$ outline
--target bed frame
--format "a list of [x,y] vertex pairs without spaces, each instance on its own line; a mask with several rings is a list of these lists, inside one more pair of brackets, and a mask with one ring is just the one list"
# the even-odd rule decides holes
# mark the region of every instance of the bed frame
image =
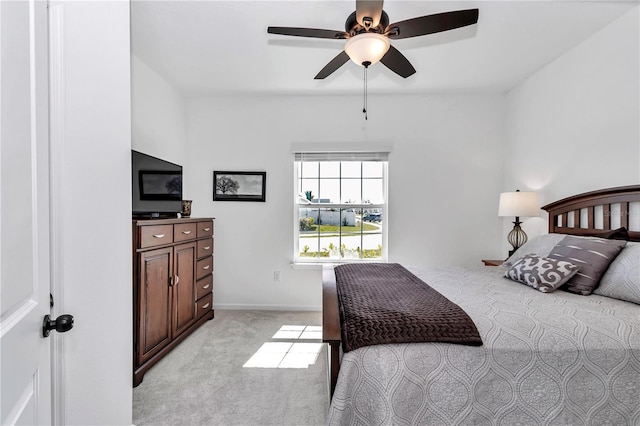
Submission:
[[[565,198],[542,207],[549,215],[549,233],[557,233],[586,236],[595,235],[604,230],[611,230],[614,211],[618,219],[619,227],[625,227],[628,231],[630,241],[640,241],[640,229],[629,229],[630,203],[640,202],[640,185],[631,185],[588,192]],[[601,227],[597,227],[596,220],[600,216]],[[570,219],[573,221],[573,225],[569,227]],[[619,209],[614,209],[615,205],[619,205]]]
[[[549,213],[549,233],[558,233],[587,236],[596,235],[604,230],[611,230],[613,211],[618,218],[613,223],[628,230],[631,241],[640,241],[640,229],[629,229],[630,203],[640,203],[640,185],[631,185],[588,192],[569,197],[543,206],[542,209]],[[340,366],[340,356],[341,334],[339,308],[335,275],[331,264],[323,265],[323,342],[329,343],[329,369],[330,397],[334,393]],[[572,220],[573,224],[569,226]]]

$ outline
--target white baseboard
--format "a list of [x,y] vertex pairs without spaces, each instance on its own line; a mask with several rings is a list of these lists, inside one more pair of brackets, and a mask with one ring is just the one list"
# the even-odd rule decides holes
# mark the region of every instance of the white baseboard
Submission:
[[238,304],[221,304],[214,304],[214,310],[218,309],[221,310],[263,310],[286,311],[314,311],[318,312],[322,311],[322,306],[318,305],[264,305]]

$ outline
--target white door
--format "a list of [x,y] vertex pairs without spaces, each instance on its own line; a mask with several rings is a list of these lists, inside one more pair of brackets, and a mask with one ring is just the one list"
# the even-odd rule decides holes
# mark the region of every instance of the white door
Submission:
[[49,241],[48,92],[47,39],[47,3],[40,0],[1,0],[0,5],[0,132],[1,136],[0,157],[0,362],[0,425],[51,424],[51,364],[50,338],[42,338],[43,317],[50,312]]

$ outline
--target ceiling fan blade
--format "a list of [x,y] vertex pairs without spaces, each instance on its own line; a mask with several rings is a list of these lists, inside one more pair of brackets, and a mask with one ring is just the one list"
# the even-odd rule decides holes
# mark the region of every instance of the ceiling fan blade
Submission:
[[316,79],[324,79],[335,71],[343,65],[350,59],[346,52],[344,50],[333,59],[313,78]]
[[380,61],[391,70],[402,77],[406,78],[414,74],[416,71],[415,69],[402,53],[399,52],[392,44],[386,54],[382,57]]
[[[383,0],[356,0],[356,19],[359,24],[366,28],[374,28],[379,24],[382,12],[383,6]],[[364,18],[370,18],[371,20],[370,25],[367,25]]]
[[267,32],[271,34],[278,34],[282,35],[306,37],[330,39],[344,39],[349,38],[349,34],[343,31],[320,29],[307,28],[287,27],[276,27],[268,26]]
[[391,24],[387,27],[385,31],[390,39],[401,39],[441,32],[470,25],[477,23],[479,13],[478,9],[469,9],[467,10],[453,11],[419,17],[406,20]]

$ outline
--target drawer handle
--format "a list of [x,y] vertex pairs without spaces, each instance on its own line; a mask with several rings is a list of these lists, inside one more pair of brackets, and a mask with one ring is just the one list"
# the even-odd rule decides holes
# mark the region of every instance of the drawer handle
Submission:
[[210,246],[205,246],[207,247],[203,247],[203,250],[209,250],[210,248]]
[[211,228],[206,227],[208,228],[203,228],[203,231],[207,232],[210,231]]
[[207,303],[203,306],[202,305],[202,309],[207,309],[210,305],[211,304]]
[[177,274],[175,277],[175,285],[178,285],[179,283],[179,277]]
[[187,230],[186,231],[182,231],[183,234],[188,235],[193,231]]
[[162,238],[166,235],[163,233],[161,234],[154,234],[153,237],[156,238]]
[[210,284],[208,284],[204,286],[203,285],[202,289],[206,289],[209,288]]
[[202,268],[205,270],[206,270],[210,268],[210,265],[207,265]]

